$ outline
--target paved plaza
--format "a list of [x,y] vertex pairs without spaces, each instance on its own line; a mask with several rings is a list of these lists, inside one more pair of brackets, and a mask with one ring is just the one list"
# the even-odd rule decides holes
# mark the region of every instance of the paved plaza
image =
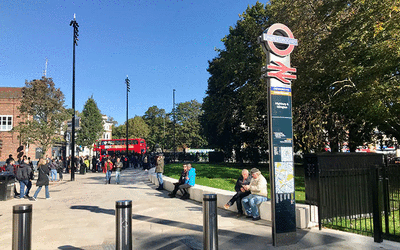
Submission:
[[[115,249],[115,202],[119,200],[132,200],[133,208],[132,229],[134,244],[134,249],[203,249],[203,225],[202,204],[198,202],[167,197],[167,191],[157,191],[155,186],[149,181],[147,172],[132,169],[123,171],[120,185],[116,185],[114,177],[110,185],[105,185],[104,173],[88,173],[84,175],[77,174],[74,182],[69,181],[71,175],[64,175],[64,181],[51,183],[50,188],[50,200],[45,199],[44,188],[36,201],[14,199],[6,201],[0,201],[0,249],[11,249],[12,239],[12,206],[19,204],[33,204],[32,249],[42,250],[49,249],[77,250],[102,249]],[[218,208],[219,249],[370,249],[400,249],[400,243],[385,241],[380,244],[372,242],[374,238],[327,229],[320,231],[316,228],[297,231],[296,244],[287,246],[273,247],[272,243],[270,222],[262,221],[254,221],[244,218],[236,218],[234,213]],[[31,191],[31,196],[36,189],[35,184]]]

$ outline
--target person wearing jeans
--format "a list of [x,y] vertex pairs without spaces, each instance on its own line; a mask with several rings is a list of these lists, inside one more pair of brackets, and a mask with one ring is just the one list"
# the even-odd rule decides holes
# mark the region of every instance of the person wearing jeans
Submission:
[[163,180],[162,176],[164,171],[164,157],[162,155],[158,155],[156,158],[156,171],[155,169],[156,174],[159,184],[158,188],[155,189],[159,190],[163,190]]
[[[20,198],[29,198],[29,196],[28,195],[31,188],[31,183],[29,179],[31,178],[32,172],[32,171],[29,165],[28,164],[28,160],[26,159],[24,159],[21,164],[17,169],[16,173],[16,177],[20,184]],[[27,187],[26,191],[25,192],[25,187]]]
[[53,159],[49,164],[49,166],[51,170],[51,181],[57,181],[57,166],[58,168],[56,161],[56,159]]
[[254,220],[259,220],[261,219],[259,214],[258,205],[265,201],[269,200],[267,196],[267,182],[261,173],[257,168],[252,168],[251,171],[252,179],[249,185],[243,185],[244,190],[252,192],[247,196],[242,199],[243,208],[244,208],[247,214],[247,218],[251,218]]
[[38,187],[34,195],[31,199],[32,201],[36,201],[38,195],[42,188],[42,186],[45,186],[45,195],[46,199],[50,199],[49,188],[49,178],[48,176],[50,172],[50,170],[47,164],[46,165],[44,159],[39,159],[38,166],[38,179],[36,183],[36,187],[37,185]]
[[119,184],[120,182],[120,173],[123,166],[123,163],[121,162],[119,157],[118,157],[114,167],[115,169],[116,184]]
[[110,184],[111,180],[111,176],[113,167],[113,163],[111,161],[109,157],[104,164],[104,167],[103,172],[107,173],[106,174],[106,184]]

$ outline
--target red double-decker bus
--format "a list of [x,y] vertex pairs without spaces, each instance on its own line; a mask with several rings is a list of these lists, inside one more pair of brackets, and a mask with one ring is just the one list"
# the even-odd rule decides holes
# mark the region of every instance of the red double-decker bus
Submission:
[[[126,150],[126,139],[109,139],[105,140],[99,140],[94,144],[93,151],[97,153],[100,158],[100,161],[104,156],[123,155],[127,155]],[[128,139],[128,148],[129,154],[135,153],[142,154],[146,153],[146,143],[144,139],[138,138],[134,138],[136,139]]]

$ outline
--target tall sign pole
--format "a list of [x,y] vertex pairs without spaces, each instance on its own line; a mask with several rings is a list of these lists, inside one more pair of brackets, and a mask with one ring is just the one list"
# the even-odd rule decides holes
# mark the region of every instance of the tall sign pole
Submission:
[[79,29],[78,31],[79,26],[77,22],[76,21],[76,17],[74,13],[74,19],[70,22],[70,26],[73,26],[74,30],[73,31],[73,63],[72,94],[72,106],[73,112],[72,121],[71,148],[71,181],[75,181],[75,45],[79,45],[77,43],[79,34],[78,33]]
[[267,78],[268,90],[269,145],[271,195],[272,229],[273,245],[275,246],[279,243],[287,243],[296,236],[295,200],[294,175],[293,146],[292,101],[291,80],[296,79],[296,69],[290,67],[290,54],[298,43],[291,31],[287,26],[277,23],[268,28],[259,39],[267,58],[266,65],[262,70],[266,73],[262,76]]

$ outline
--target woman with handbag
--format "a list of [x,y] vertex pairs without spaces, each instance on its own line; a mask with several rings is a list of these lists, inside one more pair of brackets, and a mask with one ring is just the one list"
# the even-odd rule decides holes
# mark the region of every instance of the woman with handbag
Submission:
[[50,170],[48,165],[45,160],[41,158],[38,163],[38,178],[36,184],[38,187],[33,197],[29,198],[33,201],[36,201],[36,199],[43,186],[45,186],[45,193],[46,199],[50,199],[49,190],[49,176]]

